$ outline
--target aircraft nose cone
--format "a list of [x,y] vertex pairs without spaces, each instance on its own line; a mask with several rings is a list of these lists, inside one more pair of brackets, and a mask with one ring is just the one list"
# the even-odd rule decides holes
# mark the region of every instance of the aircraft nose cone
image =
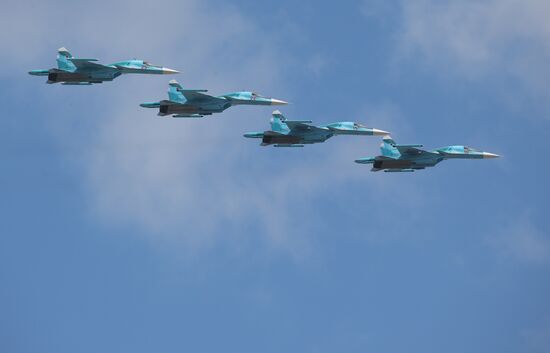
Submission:
[[379,136],[383,136],[391,134],[390,133],[386,131],[377,129],[375,129],[373,127],[372,132],[373,130],[373,135]]
[[490,153],[486,152],[483,152],[483,158],[486,159],[496,158],[501,157],[497,154]]
[[286,105],[289,103],[287,102],[282,100],[274,99],[272,97],[271,101],[271,105]]
[[179,73],[179,71],[167,68],[162,67],[164,68],[162,68],[162,73],[165,74],[175,74]]

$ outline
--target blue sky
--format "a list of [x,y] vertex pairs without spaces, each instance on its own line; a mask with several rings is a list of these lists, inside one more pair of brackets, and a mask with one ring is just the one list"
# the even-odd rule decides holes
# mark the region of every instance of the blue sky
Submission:
[[[538,0],[418,1],[273,2],[159,1],[142,4],[126,1],[69,2],[24,0],[6,7],[0,15],[1,104],[0,149],[2,160],[0,211],[0,350],[10,352],[384,352],[550,352],[550,244],[548,202],[550,111],[550,45],[549,4]],[[389,132],[400,143],[421,143],[429,147],[463,144],[503,155],[499,160],[444,162],[436,168],[411,174],[369,173],[369,167],[352,163],[355,158],[378,155],[379,138],[336,137],[324,144],[295,149],[262,148],[241,134],[267,128],[271,108],[237,107],[211,118],[192,121],[161,119],[138,103],[165,98],[168,77],[122,77],[113,82],[89,87],[46,85],[43,79],[26,75],[27,70],[53,67],[56,49],[64,45],[77,57],[96,57],[106,63],[136,57],[183,71],[176,79],[189,88],[209,88],[214,94],[247,89],[293,102],[282,110],[290,119],[310,119],[320,123],[351,119]]]

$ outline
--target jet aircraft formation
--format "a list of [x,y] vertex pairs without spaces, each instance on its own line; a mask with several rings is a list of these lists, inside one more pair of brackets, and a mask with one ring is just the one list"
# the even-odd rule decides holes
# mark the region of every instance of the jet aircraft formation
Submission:
[[[355,162],[361,164],[372,164],[372,171],[397,172],[412,172],[434,166],[446,159],[484,159],[500,157],[496,154],[483,152],[464,146],[448,146],[431,150],[424,150],[422,145],[404,145],[396,144],[387,131],[367,127],[357,122],[337,122],[321,125],[314,125],[308,120],[287,120],[280,111],[276,110],[272,114],[270,131],[245,133],[243,137],[262,139],[261,146],[288,147],[303,147],[307,144],[321,143],[337,135],[384,136],[379,156],[356,159]],[[141,107],[158,109],[158,116],[170,116],[174,118],[199,118],[221,112],[235,105],[287,105],[286,101],[262,96],[254,92],[244,91],[215,96],[207,94],[205,89],[187,89],[174,80],[170,80],[167,99],[156,102],[141,103]],[[143,60],[133,59],[106,65],[97,63],[97,59],[74,58],[65,47],[58,49],[57,67],[46,70],[33,70],[28,73],[35,76],[47,76],[47,84],[59,83],[66,85],[91,85],[113,80],[123,74],[176,74],[180,72],[165,67],[153,65]]]

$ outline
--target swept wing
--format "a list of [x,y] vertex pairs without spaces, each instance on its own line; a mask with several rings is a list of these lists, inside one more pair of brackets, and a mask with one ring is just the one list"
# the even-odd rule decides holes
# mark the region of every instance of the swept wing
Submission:
[[201,104],[208,103],[221,103],[226,101],[225,99],[212,96],[204,93],[208,90],[202,90],[182,89],[178,89],[186,99],[186,104],[203,103]]
[[402,157],[409,157],[425,155],[426,156],[430,155],[431,156],[435,156],[439,154],[437,153],[436,153],[424,150],[419,147],[423,147],[423,145],[398,145],[396,144],[392,146],[394,147],[398,150]]
[[107,71],[117,71],[117,69],[112,67],[96,63],[97,59],[85,59],[71,58],[66,59],[70,61],[76,66],[77,70],[88,71],[100,71],[98,70]]
[[308,125],[313,122],[309,120],[294,120],[296,121],[288,120],[284,120],[283,122],[287,125],[291,132],[303,132],[317,130],[322,130],[316,126]]

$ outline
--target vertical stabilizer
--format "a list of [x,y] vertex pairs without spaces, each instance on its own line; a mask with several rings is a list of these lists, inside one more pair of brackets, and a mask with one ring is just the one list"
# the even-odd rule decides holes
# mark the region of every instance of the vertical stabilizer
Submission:
[[66,71],[71,71],[71,72],[76,70],[76,66],[69,60],[67,59],[73,58],[71,54],[66,48],[62,47],[63,48],[58,49],[57,61],[58,69]]
[[183,104],[187,101],[186,100],[182,92],[180,91],[184,88],[175,80],[171,80],[169,83],[169,88],[168,92],[169,100],[178,103]]
[[395,158],[399,158],[401,155],[398,150],[395,146],[396,144],[395,142],[390,135],[387,135],[383,137],[383,141],[381,145],[380,146],[381,154],[386,157]]
[[272,113],[271,123],[271,127],[272,131],[285,134],[289,132],[290,130],[285,122],[286,119],[279,110],[277,110]]

